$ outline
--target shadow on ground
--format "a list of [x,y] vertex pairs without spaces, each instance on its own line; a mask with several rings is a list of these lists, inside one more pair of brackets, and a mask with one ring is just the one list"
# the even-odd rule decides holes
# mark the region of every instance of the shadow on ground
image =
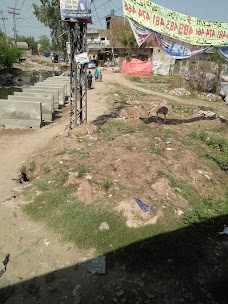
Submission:
[[140,119],[143,123],[147,124],[159,122],[157,123],[164,123],[167,125],[173,125],[184,124],[193,123],[197,121],[210,120],[214,120],[217,118],[215,117],[208,117],[200,116],[194,117],[187,119],[166,119],[166,123],[164,119],[164,118],[159,117],[157,121],[157,118],[154,116],[153,116],[146,118],[140,117]]
[[1,278],[1,283],[9,286],[0,289],[0,303],[10,304],[15,303],[22,303],[26,304],[41,303],[70,304],[81,303],[85,304],[96,303],[154,303],[158,304],[195,303],[201,304],[210,303],[219,303],[224,304],[228,303],[228,236],[216,233],[223,230],[223,225],[228,222],[228,216],[222,216],[196,224],[171,232],[140,241],[115,251],[111,251],[106,254],[106,274],[96,274],[88,272],[88,263],[84,262],[37,277],[27,281],[22,278],[18,279],[19,283],[13,286],[7,281],[7,270]]

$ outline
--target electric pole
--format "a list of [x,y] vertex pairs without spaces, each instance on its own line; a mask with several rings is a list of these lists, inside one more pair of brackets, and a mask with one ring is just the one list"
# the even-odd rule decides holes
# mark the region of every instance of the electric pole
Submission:
[[21,14],[18,12],[17,11],[21,10],[14,7],[9,7],[7,8],[11,10],[12,11],[8,11],[8,13],[13,14],[13,24],[14,40],[16,45],[17,41],[17,36],[16,21],[17,20],[16,16]]
[[5,25],[5,20],[8,20],[8,18],[6,18],[3,16],[3,12],[4,11],[0,10],[1,18],[0,18],[3,22],[4,31],[5,33],[6,43],[8,43],[8,39]]
[[63,22],[68,22],[69,26],[70,54],[70,59],[69,57],[70,65],[70,82],[71,90],[69,104],[70,102],[70,117],[69,130],[76,127],[78,125],[83,123],[87,123],[87,64],[89,61],[87,51],[87,24],[92,23],[91,6],[92,0],[82,0],[74,1],[60,0],[60,6],[61,18]]

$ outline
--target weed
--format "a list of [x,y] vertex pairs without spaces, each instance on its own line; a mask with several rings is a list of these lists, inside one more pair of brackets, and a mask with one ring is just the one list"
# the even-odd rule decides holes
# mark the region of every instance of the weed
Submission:
[[78,177],[81,178],[87,173],[91,170],[84,165],[85,164],[80,164],[76,167],[75,171],[79,172],[78,173]]
[[55,155],[58,156],[65,155],[67,152],[67,150],[65,149],[63,150],[58,151]]
[[37,162],[34,161],[30,162],[29,167],[29,171],[34,172],[36,168],[36,163]]
[[173,104],[172,107],[173,112],[177,112],[180,113],[180,112],[188,114],[192,114],[194,111],[194,109],[192,107],[184,105],[181,105]]
[[125,149],[128,151],[133,151],[134,150],[134,146],[130,140],[125,146]]
[[68,154],[75,154],[81,159],[86,158],[84,157],[88,157],[89,153],[83,150],[73,149],[72,149],[68,151]]
[[130,81],[139,82],[140,82],[141,84],[142,80],[139,76],[130,75],[127,77]]
[[188,225],[196,223],[221,215],[225,215],[228,211],[228,199],[220,198],[216,198],[214,194],[212,193],[209,195],[204,196],[200,196],[195,189],[191,185],[184,181],[179,179],[175,179],[172,177],[165,175],[169,180],[172,187],[175,188],[179,188],[181,191],[181,195],[188,201],[192,208],[184,213],[182,217],[183,222]]
[[45,174],[49,173],[51,171],[51,167],[45,163],[44,162],[41,166],[41,168]]
[[34,179],[33,184],[38,191],[43,191],[41,192],[49,190],[49,184],[45,181],[37,180],[35,180]]
[[203,157],[207,159],[213,160],[214,162],[218,164],[221,169],[221,170],[228,171],[228,137],[222,134],[219,134],[216,132],[204,130],[198,130],[200,131],[195,131],[191,133],[192,137],[200,140],[206,144],[210,149],[209,149],[203,153]]
[[100,183],[100,186],[106,191],[108,191],[110,188],[112,184],[112,181],[108,179],[104,179],[106,180],[102,180]]

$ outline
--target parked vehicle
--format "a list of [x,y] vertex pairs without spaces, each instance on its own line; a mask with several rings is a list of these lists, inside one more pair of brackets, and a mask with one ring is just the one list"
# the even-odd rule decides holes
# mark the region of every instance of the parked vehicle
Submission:
[[87,69],[92,69],[96,68],[96,64],[95,63],[91,61],[92,62],[89,62],[87,66],[89,68]]

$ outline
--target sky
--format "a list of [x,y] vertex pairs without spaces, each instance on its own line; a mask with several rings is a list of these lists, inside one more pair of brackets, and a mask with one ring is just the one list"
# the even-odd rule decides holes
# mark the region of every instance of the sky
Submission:
[[[16,22],[18,35],[33,36],[37,41],[41,35],[45,35],[50,36],[50,30],[38,21],[33,14],[33,3],[40,4],[39,0],[32,1],[30,0],[0,0],[0,10],[2,10],[3,15],[0,14],[0,28],[4,30],[2,17],[8,18],[5,22],[6,31],[9,37],[13,37],[13,15],[8,13],[9,8],[15,7],[20,10],[15,11],[20,13]],[[160,5],[176,11],[206,20],[213,21],[219,21],[228,22],[228,0],[183,0],[179,1],[175,0],[153,0],[153,2]],[[105,16],[111,13],[111,9],[114,9],[116,15],[123,15],[122,6],[122,0],[94,0],[92,7],[92,14],[93,24],[89,27],[100,28],[105,28]]]

